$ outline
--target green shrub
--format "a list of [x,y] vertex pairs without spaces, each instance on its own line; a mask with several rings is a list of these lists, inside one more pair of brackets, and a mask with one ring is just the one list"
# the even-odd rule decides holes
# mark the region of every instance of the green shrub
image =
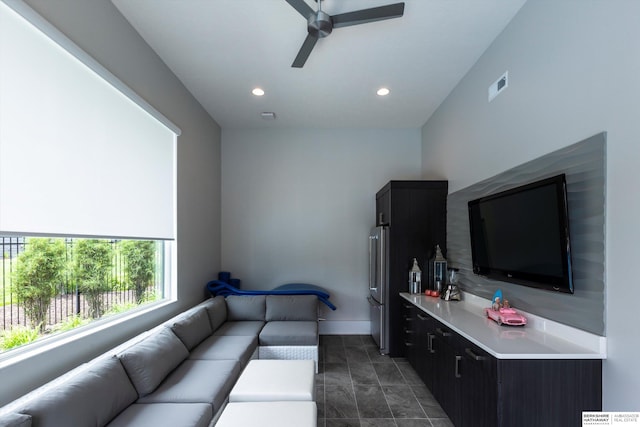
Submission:
[[65,246],[63,240],[59,239],[39,238],[29,238],[24,250],[18,257],[13,279],[13,289],[18,299],[23,304],[26,314],[32,325],[39,325],[40,330],[44,331],[46,320],[52,297],[56,296],[56,291],[61,281],[65,265]]
[[74,315],[68,317],[62,322],[54,326],[53,332],[63,332],[71,330],[78,327],[83,326],[90,323],[90,319],[84,319],[78,315]]
[[139,304],[132,302],[124,302],[122,303],[113,305],[105,314],[106,315],[113,315],[123,313],[131,310],[137,307],[138,307]]
[[30,343],[36,340],[39,336],[39,332],[40,326],[33,328],[25,326],[16,326],[0,333],[0,347],[3,350],[7,350]]
[[153,281],[155,270],[155,255],[156,251],[155,246],[155,242],[151,241],[131,240],[123,242],[121,246],[121,252],[125,260],[125,271],[128,282],[129,288],[135,290],[136,300],[138,304],[142,303],[145,299],[145,293]]
[[73,265],[72,269],[74,278],[76,280],[79,291],[84,295],[89,307],[89,314],[93,319],[101,317],[104,311],[104,293],[110,291],[112,287],[109,282],[108,278],[112,265],[113,251],[111,243],[105,240],[89,239],[79,239],[74,242],[73,257]]
[[151,302],[157,301],[160,298],[156,289],[151,289],[153,290],[147,290],[144,295],[144,297],[140,304],[145,304]]

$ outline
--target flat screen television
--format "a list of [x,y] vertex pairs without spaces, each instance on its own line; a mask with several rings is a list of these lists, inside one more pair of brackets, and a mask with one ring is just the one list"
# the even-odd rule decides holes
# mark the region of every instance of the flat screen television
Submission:
[[573,284],[566,185],[566,175],[562,174],[468,202],[473,272],[487,278],[566,293],[574,293]]

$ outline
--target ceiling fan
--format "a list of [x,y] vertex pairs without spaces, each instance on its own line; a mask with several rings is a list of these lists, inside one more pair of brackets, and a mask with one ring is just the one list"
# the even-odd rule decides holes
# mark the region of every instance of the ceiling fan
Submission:
[[316,0],[318,4],[318,10],[314,11],[304,0],[286,0],[289,4],[301,14],[308,22],[307,28],[308,34],[291,67],[299,68],[303,67],[318,39],[326,37],[331,33],[333,29],[343,27],[399,17],[403,16],[404,8],[404,2],[349,12],[331,16],[321,10],[321,0]]

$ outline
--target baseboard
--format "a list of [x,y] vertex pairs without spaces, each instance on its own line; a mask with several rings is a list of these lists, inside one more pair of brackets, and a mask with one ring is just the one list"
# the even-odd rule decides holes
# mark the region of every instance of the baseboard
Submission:
[[370,335],[371,331],[369,321],[333,321],[321,320],[319,323],[319,335]]

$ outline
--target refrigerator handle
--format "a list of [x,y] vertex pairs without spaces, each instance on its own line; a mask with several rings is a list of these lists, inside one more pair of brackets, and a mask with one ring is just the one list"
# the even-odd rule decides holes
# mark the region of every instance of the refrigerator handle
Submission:
[[378,236],[374,235],[370,235],[369,238],[369,291],[377,292],[376,281],[376,276],[377,272],[376,270],[377,244]]
[[378,255],[380,259],[379,271],[378,272],[380,279],[380,286],[384,289],[388,288],[388,284],[386,281],[386,274],[387,268],[386,264],[387,260],[387,251],[386,247],[387,243],[386,238],[385,229],[386,228],[382,227],[380,233],[379,240],[380,238],[380,243],[376,249],[379,251]]
[[370,296],[369,297],[368,295],[367,300],[370,306],[378,308],[382,307],[382,304],[380,303]]

